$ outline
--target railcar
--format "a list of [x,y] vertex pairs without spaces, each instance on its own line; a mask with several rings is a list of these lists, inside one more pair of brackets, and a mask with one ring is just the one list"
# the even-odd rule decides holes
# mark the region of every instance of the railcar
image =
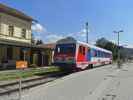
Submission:
[[67,37],[67,38],[62,39],[58,41],[57,41],[54,53],[54,64],[59,66],[65,69],[76,71],[79,70],[83,70],[87,68],[91,68],[101,65],[108,64],[112,63],[112,52],[108,50],[106,50],[102,48],[92,45],[90,45],[90,44],[78,41],[71,37]]

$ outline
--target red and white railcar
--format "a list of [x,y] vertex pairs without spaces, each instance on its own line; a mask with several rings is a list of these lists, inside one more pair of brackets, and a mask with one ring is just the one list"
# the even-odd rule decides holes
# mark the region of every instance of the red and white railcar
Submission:
[[82,70],[88,68],[93,68],[95,66],[99,65],[108,64],[112,63],[112,52],[108,50],[102,49],[104,48],[99,48],[99,47],[82,42],[78,41],[71,37],[67,37],[67,38],[59,40],[58,42],[57,40],[56,47],[54,53],[54,64],[62,67],[68,69],[73,70],[77,70],[81,69]]

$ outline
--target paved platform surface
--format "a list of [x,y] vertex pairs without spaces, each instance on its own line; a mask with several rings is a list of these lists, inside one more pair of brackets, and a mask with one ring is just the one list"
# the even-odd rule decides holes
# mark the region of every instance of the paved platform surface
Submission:
[[[23,100],[88,100],[88,98],[93,98],[94,93],[95,94],[97,88],[101,88],[103,89],[107,84],[108,83],[104,84],[106,80],[105,78],[109,77],[118,71],[116,71],[116,66],[114,65],[109,65],[105,66],[97,68],[90,70],[85,71],[73,74],[63,78],[47,84],[43,85],[40,86],[32,89],[27,93],[23,96]],[[100,87],[99,87],[102,83],[104,85]],[[109,75],[111,75],[110,76],[106,76]],[[92,97],[88,97],[91,96],[93,96]]]
[[121,69],[117,69],[116,66],[117,65],[109,65],[97,68],[90,70],[85,71],[73,74],[65,77],[61,79],[56,80],[56,81],[33,88],[25,92],[22,97],[22,100],[133,100],[133,64],[131,63],[127,63],[129,64],[124,64]]

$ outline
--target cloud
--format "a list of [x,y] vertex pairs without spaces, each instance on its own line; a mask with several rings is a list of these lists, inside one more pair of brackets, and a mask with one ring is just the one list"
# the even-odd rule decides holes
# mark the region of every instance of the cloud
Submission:
[[127,45],[123,45],[124,47],[129,48],[133,48],[133,45],[129,44]]
[[116,40],[112,40],[114,39],[110,40],[112,43],[117,44]]
[[44,43],[49,43],[56,42],[56,41],[65,37],[71,36],[72,37],[76,39],[81,41],[85,41],[86,37],[85,39],[86,35],[86,30],[84,29],[78,32],[76,32],[65,34],[53,33],[48,31],[47,28],[46,28],[39,24],[36,24],[32,26],[32,29],[34,34],[35,40],[39,40],[37,39],[41,40],[40,39],[44,41]]
[[48,33],[46,28],[40,24],[38,23],[34,23],[32,26],[32,31],[34,35],[35,40],[41,40],[45,41],[45,35],[46,37]]
[[85,37],[86,35],[86,30],[84,29],[78,32],[69,33],[67,36],[71,36],[77,38],[81,37]]
[[47,42],[51,43],[55,42],[60,39],[64,38],[64,36],[56,34],[50,34],[45,37],[45,42]]
[[42,24],[35,23],[32,27],[33,35],[34,33],[35,40],[43,40],[45,44],[46,43],[55,42],[60,39],[64,37],[63,36],[56,33],[48,32],[46,28],[41,25]]
[[46,28],[45,28],[40,24],[37,23],[37,24],[32,25],[32,29],[33,31],[38,33],[42,33],[47,31]]

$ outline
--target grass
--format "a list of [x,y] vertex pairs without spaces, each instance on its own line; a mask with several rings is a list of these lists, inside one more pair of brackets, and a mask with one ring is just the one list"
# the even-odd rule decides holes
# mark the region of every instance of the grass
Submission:
[[45,75],[49,73],[59,72],[61,70],[57,67],[52,66],[54,67],[44,68],[35,68],[23,70],[20,71],[20,70],[5,72],[0,73],[0,81],[13,80],[20,78],[18,77],[27,78],[35,76]]

